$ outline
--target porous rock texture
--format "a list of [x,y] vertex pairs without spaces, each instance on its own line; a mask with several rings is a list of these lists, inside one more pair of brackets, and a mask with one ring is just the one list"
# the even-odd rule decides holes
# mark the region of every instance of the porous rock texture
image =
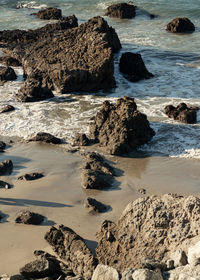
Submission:
[[185,103],[181,103],[176,107],[175,107],[172,105],[167,105],[164,109],[164,110],[166,114],[169,118],[173,118],[173,119],[184,123],[191,124],[196,123],[197,119],[197,110],[199,110],[199,108],[188,107]]
[[200,236],[200,220],[199,216],[200,210],[200,199],[196,197],[192,196],[185,197],[171,194],[167,194],[162,196],[149,196],[138,199],[127,206],[122,215],[116,224],[110,221],[104,221],[100,229],[97,234],[98,241],[98,246],[96,250],[98,259],[100,263],[112,266],[122,273],[128,268],[141,268],[142,258],[147,257],[152,257],[160,262],[169,259],[170,252],[174,252],[179,248],[187,252],[188,247],[196,243]]
[[41,215],[40,214],[25,210],[26,211],[21,211],[17,216],[15,220],[16,223],[28,224],[37,225],[41,224],[44,220],[45,217]]
[[106,16],[117,18],[121,18],[121,19],[125,18],[129,19],[135,17],[136,13],[136,6],[131,3],[117,3],[119,4],[114,4],[107,7],[105,15]]
[[53,227],[46,233],[45,238],[49,244],[53,247],[54,251],[58,254],[58,256],[66,262],[75,275],[79,275],[84,277],[84,279],[91,279],[93,272],[97,265],[97,261],[89,249],[86,245],[83,239],[78,235],[71,229],[62,225],[58,229]]
[[12,81],[16,79],[17,77],[17,76],[14,70],[10,67],[0,66],[0,81],[4,82],[8,81]]
[[195,31],[195,27],[193,23],[187,18],[185,17],[174,18],[170,23],[167,24],[166,30],[175,33],[186,33]]
[[31,15],[35,15],[39,18],[44,20],[48,20],[52,19],[57,20],[62,18],[62,10],[57,8],[49,7],[50,8],[43,9],[37,12],[38,13],[34,13]]
[[118,99],[116,103],[112,104],[108,101],[104,102],[102,107],[95,117],[93,123],[90,124],[90,137],[96,141],[100,143],[101,146],[105,147],[110,154],[117,155],[123,154],[129,152],[134,149],[148,142],[156,134],[150,126],[146,116],[137,110],[137,106],[133,98],[124,97],[119,99]]

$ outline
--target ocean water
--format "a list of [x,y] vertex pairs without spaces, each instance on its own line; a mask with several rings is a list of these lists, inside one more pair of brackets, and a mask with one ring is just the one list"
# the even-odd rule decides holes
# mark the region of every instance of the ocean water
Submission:
[[[147,115],[151,125],[156,130],[156,135],[151,142],[139,149],[154,154],[162,154],[173,157],[200,158],[200,113],[198,113],[198,122],[194,125],[181,124],[167,118],[164,113],[164,107],[169,104],[176,105],[182,101],[188,104],[200,106],[200,51],[199,47],[200,41],[200,7],[198,1],[190,0],[156,0],[152,1],[144,0],[135,0],[134,3],[138,6],[137,15],[134,19],[128,20],[105,18],[116,30],[122,43],[122,50],[115,57],[115,74],[117,87],[109,92],[101,91],[94,94],[75,94],[60,95],[56,93],[53,99],[30,104],[17,102],[14,97],[23,82],[23,72],[21,68],[15,68],[18,75],[17,81],[8,83],[0,87],[0,107],[6,104],[11,104],[16,107],[15,111],[8,114],[0,115],[0,136],[18,136],[26,139],[40,131],[49,132],[70,142],[75,132],[88,132],[89,119],[94,115],[105,99],[113,101],[125,95],[135,97],[139,110]],[[0,0],[0,30],[9,29],[26,29],[35,28],[45,25],[49,21],[43,21],[29,15],[34,11],[51,6],[61,8],[64,16],[75,14],[78,18],[80,24],[92,17],[97,15],[104,16],[105,8],[110,4],[120,2],[115,0],[76,0],[40,0],[32,1]],[[121,54],[127,51],[137,52],[141,54],[148,70],[154,74],[154,78],[136,83],[130,83],[119,73],[118,65]],[[165,31],[166,24],[174,18],[180,16],[186,16],[195,24],[196,30],[193,34],[182,35],[172,34]],[[154,19],[150,19],[145,11],[157,15]]]

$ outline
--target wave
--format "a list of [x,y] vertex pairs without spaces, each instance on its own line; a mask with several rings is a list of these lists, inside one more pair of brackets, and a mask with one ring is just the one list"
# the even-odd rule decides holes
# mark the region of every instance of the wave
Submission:
[[17,5],[17,9],[23,8],[34,9],[43,9],[49,7],[45,4],[37,4],[36,1],[29,1],[31,2],[26,3],[28,2],[19,2]]

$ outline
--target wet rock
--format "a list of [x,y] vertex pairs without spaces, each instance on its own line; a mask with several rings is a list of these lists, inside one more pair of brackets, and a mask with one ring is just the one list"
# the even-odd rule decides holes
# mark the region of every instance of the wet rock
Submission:
[[61,9],[57,9],[57,8],[50,7],[50,8],[43,9],[37,12],[38,13],[34,13],[31,15],[35,15],[39,18],[45,20],[49,20],[53,19],[57,20],[62,18],[62,13]]
[[148,71],[146,67],[140,54],[136,53],[126,52],[127,53],[123,53],[120,59],[119,68],[120,68],[120,72],[122,72],[128,80],[132,82],[136,82],[143,79],[148,79],[153,77],[154,75]]
[[6,147],[6,143],[2,141],[0,141],[0,151],[4,150]]
[[85,169],[87,170],[83,170],[82,175],[82,187],[85,189],[97,189],[101,190],[106,189],[110,187],[112,183],[112,176],[103,172],[99,170],[93,171],[95,170],[89,170]]
[[85,200],[84,205],[84,207],[91,211],[92,212],[97,212],[102,213],[107,212],[107,211],[109,208],[110,207],[100,202],[93,198],[89,197]]
[[116,103],[112,104],[108,101],[104,102],[102,107],[95,117],[93,123],[90,124],[90,138],[94,139],[95,141],[100,143],[101,146],[106,147],[107,151],[111,154],[118,155],[127,153],[143,144],[148,143],[155,134],[152,128],[150,128],[149,123],[146,116],[138,111],[137,110],[137,106],[133,98],[124,97],[119,99],[118,99]]
[[77,133],[75,136],[73,144],[75,146],[88,146],[90,144],[90,140],[89,139],[86,135],[87,134],[83,134]]
[[108,221],[104,222],[97,234],[98,244],[96,251],[99,262],[113,267],[122,272],[131,267],[136,269],[141,267],[142,260],[144,256],[149,258],[152,257],[161,263],[165,263],[171,257],[169,253],[177,251],[177,247],[185,251],[187,251],[191,244],[195,244],[198,239],[200,222],[199,218],[200,204],[200,200],[198,197],[190,196],[187,197],[169,194],[161,196],[149,196],[138,199],[128,205],[122,214],[119,220],[115,223]]
[[116,269],[113,268],[106,265],[100,264],[96,267],[96,268],[92,276],[92,280],[119,280],[120,278],[119,274]]
[[8,56],[2,56],[4,57],[0,57],[0,63],[6,64],[8,66],[12,66],[17,67],[22,65],[20,61],[19,61],[15,58]]
[[166,30],[175,33],[186,33],[195,31],[195,27],[194,25],[189,19],[185,17],[181,18],[179,18],[181,17],[173,19],[170,23],[167,24]]
[[40,225],[44,220],[44,216],[41,215],[33,212],[27,211],[26,210],[21,212],[17,215],[17,216],[15,220],[16,223],[29,224],[36,225]]
[[15,108],[11,105],[7,105],[1,109],[0,113],[5,113],[10,112],[15,110]]
[[109,175],[114,176],[115,174],[113,167],[108,164],[108,163],[104,161],[104,159],[100,156],[101,158],[98,159],[98,155],[96,158],[92,159],[88,159],[82,168],[91,170],[96,171],[98,170],[103,172]]
[[105,16],[107,16],[111,17],[124,19],[125,18],[129,19],[135,17],[136,13],[136,6],[130,3],[121,3],[117,4],[114,4],[108,7],[106,10]]
[[16,80],[17,76],[14,70],[10,67],[0,66],[0,81],[2,81],[3,82]]
[[171,259],[172,259],[174,263],[174,267],[177,267],[186,265],[188,263],[187,258],[187,257],[184,251],[180,249],[177,250],[173,253],[171,255]]
[[139,269],[135,271],[132,275],[133,279],[136,280],[163,280],[163,278],[161,274],[159,272],[146,269]]
[[188,252],[188,262],[191,266],[195,266],[199,264],[200,264],[200,241],[193,246],[189,247]]
[[4,181],[0,180],[0,188],[10,189],[12,186],[8,183]]
[[30,181],[39,179],[45,176],[41,173],[29,173],[31,174],[26,174],[22,176],[18,177],[18,180],[23,180]]
[[2,162],[0,162],[0,173],[1,177],[3,175],[10,174],[12,173],[13,165],[12,161],[10,160],[6,160]]
[[48,133],[42,132],[40,132],[36,134],[37,135],[32,138],[28,140],[31,141],[38,141],[42,142],[55,144],[59,144],[61,143],[61,139],[58,138]]
[[185,123],[191,124],[196,123],[197,119],[197,113],[196,113],[199,108],[188,107],[185,103],[181,103],[176,107],[175,107],[172,105],[167,105],[164,110],[166,115],[170,118],[172,118],[175,120]]
[[94,257],[82,238],[78,235],[71,229],[62,225],[58,228],[53,227],[46,233],[45,238],[49,244],[53,247],[54,251],[58,254],[58,256],[66,262],[75,274],[83,277],[86,279],[91,279],[93,272],[97,265],[97,261],[95,257]]

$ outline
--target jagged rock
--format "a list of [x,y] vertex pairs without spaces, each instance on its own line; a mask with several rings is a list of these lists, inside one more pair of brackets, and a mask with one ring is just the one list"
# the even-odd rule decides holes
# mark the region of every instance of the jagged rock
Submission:
[[85,169],[82,173],[82,187],[85,189],[106,189],[110,187],[112,183],[112,176],[111,176],[108,174],[99,170],[95,170]]
[[87,134],[83,134],[77,133],[75,136],[73,144],[75,146],[88,146],[90,144],[90,140],[89,139],[86,135]]
[[159,274],[159,272],[146,269],[139,269],[133,272],[135,273],[132,274],[132,278],[135,280],[163,280],[163,278],[161,274],[160,272]]
[[140,198],[128,204],[117,223],[106,221],[103,223],[97,234],[98,244],[96,251],[99,262],[113,267],[122,272],[128,268],[140,268],[143,256],[153,257],[157,260],[164,263],[170,258],[170,252],[174,252],[177,248],[177,247],[185,251],[194,243],[199,235],[200,222],[199,218],[200,206],[200,200],[198,197],[190,196],[187,197],[169,194],[161,196],[151,196]]
[[106,265],[100,264],[96,267],[96,268],[92,276],[92,280],[119,280],[120,278],[119,274],[116,269],[113,268]]
[[93,159],[88,159],[82,168],[91,170],[96,171],[98,170],[110,175],[113,176],[115,175],[114,169],[106,162],[104,160],[101,156],[98,159],[98,154],[95,159],[95,155]]
[[37,225],[41,224],[44,220],[45,217],[39,214],[32,212],[28,211],[24,210],[26,211],[21,211],[17,216],[15,220],[16,223],[28,224]]
[[12,161],[10,160],[6,160],[2,162],[0,162],[0,173],[1,177],[3,175],[10,174],[12,173],[13,165]]
[[57,9],[57,8],[50,7],[50,8],[43,9],[39,11],[36,13],[31,14],[31,15],[35,15],[39,18],[45,20],[49,20],[53,19],[57,20],[62,18],[62,13],[61,9]]
[[1,57],[0,58],[0,63],[6,64],[8,66],[12,66],[17,67],[22,65],[21,62],[14,58],[9,56],[3,56]]
[[154,75],[148,71],[146,67],[140,54],[136,53],[126,52],[127,53],[123,53],[120,59],[119,68],[120,68],[120,72],[122,72],[127,79],[132,82],[136,82],[142,79],[148,79],[153,77]]
[[7,105],[1,109],[0,113],[4,113],[13,111],[16,109],[11,105]]
[[173,253],[171,254],[171,258],[174,262],[174,267],[184,266],[185,265],[188,263],[187,258],[187,257],[184,251],[180,249],[177,250]]
[[181,18],[179,18],[181,17],[173,19],[170,23],[167,24],[166,30],[175,33],[186,33],[195,31],[195,27],[194,25],[189,19],[185,17]]
[[0,81],[4,82],[8,81],[12,81],[16,79],[17,77],[17,76],[14,70],[10,67],[0,66]]
[[122,273],[122,277],[121,280],[133,280],[132,275],[134,271],[134,269],[130,268],[128,269]]
[[67,263],[74,273],[76,275],[82,276],[86,279],[91,279],[93,272],[97,265],[97,261],[95,257],[94,257],[82,238],[78,235],[71,229],[62,225],[58,228],[53,227],[46,233],[45,238],[47,241],[53,248],[60,258],[64,260]]
[[39,179],[45,176],[41,173],[29,173],[31,174],[26,174],[22,176],[18,177],[18,180],[23,180],[30,181]]
[[200,264],[200,241],[193,246],[189,247],[188,252],[188,262],[191,266],[195,266],[199,264]]
[[31,141],[38,141],[42,142],[55,144],[59,144],[61,143],[61,139],[58,138],[48,133],[42,132],[40,132],[36,134],[37,135],[32,138],[28,140]]
[[130,3],[121,3],[117,4],[114,4],[108,7],[106,10],[105,16],[107,16],[117,18],[122,18],[120,19],[127,18],[129,19],[135,17],[136,13],[136,6]]
[[2,141],[0,141],[0,151],[3,151],[6,147],[6,143]]
[[95,212],[103,213],[107,211],[109,208],[110,207],[100,202],[93,198],[89,197],[85,200],[84,205],[84,207],[89,209],[90,211]]
[[185,103],[181,103],[176,107],[175,107],[172,105],[167,105],[164,110],[166,115],[170,118],[172,118],[175,120],[185,123],[191,124],[196,123],[197,119],[197,113],[196,113],[199,108],[188,107]]
[[146,116],[138,111],[137,110],[137,106],[133,98],[124,97],[119,99],[118,99],[116,103],[112,104],[108,101],[104,102],[102,107],[95,117],[93,123],[90,124],[90,138],[95,139],[95,141],[100,143],[100,145],[106,148],[110,154],[118,155],[127,153],[136,148],[146,143],[151,140],[155,133],[151,127],[150,129],[149,123]]

